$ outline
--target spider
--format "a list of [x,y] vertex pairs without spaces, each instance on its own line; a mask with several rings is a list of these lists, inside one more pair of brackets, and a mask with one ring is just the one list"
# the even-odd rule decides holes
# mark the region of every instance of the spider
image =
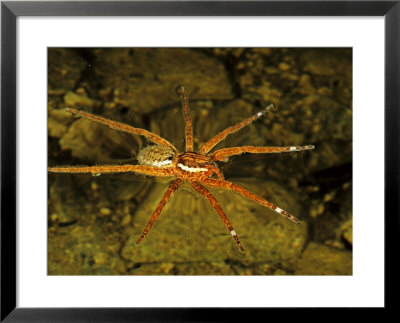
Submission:
[[133,165],[81,166],[49,167],[47,171],[55,173],[89,173],[96,175],[111,173],[133,172],[140,174],[165,177],[172,176],[177,177],[168,187],[165,193],[136,243],[139,244],[149,231],[172,194],[186,181],[200,194],[208,200],[221,218],[240,250],[245,251],[227,216],[216,199],[205,186],[221,188],[233,191],[270,209],[296,223],[300,223],[299,219],[261,197],[236,184],[226,181],[216,162],[227,161],[228,157],[245,153],[278,153],[308,150],[314,149],[314,145],[275,147],[265,147],[247,146],[224,148],[210,152],[214,147],[229,135],[234,133],[266,114],[273,106],[272,104],[254,115],[237,124],[229,127],[219,133],[208,141],[196,152],[194,151],[192,122],[189,113],[188,100],[183,87],[179,88],[185,123],[185,141],[186,147],[185,152],[180,152],[167,140],[152,132],[107,119],[84,111],[80,111],[70,108],[65,109],[70,113],[99,123],[114,129],[137,135],[141,135],[156,144],[148,146],[140,150],[137,157],[139,164]]

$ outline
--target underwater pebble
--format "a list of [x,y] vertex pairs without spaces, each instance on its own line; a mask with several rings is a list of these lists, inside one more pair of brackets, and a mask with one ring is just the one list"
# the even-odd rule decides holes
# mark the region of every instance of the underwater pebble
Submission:
[[50,215],[50,220],[53,222],[57,222],[59,218],[59,215],[56,213],[54,213]]
[[48,130],[49,136],[57,138],[60,138],[67,130],[68,129],[67,126],[57,121],[49,116],[48,121]]
[[173,263],[162,263],[160,266],[160,268],[164,274],[167,274],[171,272],[175,266],[175,264]]
[[91,184],[91,188],[93,191],[97,191],[99,187],[97,183],[94,181],[92,181]]
[[287,71],[291,69],[291,65],[288,64],[284,62],[283,62],[278,65],[278,66],[281,71]]
[[325,208],[323,203],[318,203],[320,204],[314,205],[310,208],[310,216],[313,218],[315,218],[320,215],[324,213]]
[[348,228],[342,233],[343,240],[344,239],[348,244],[352,245],[353,243],[353,234],[352,227]]
[[111,210],[108,208],[104,207],[100,209],[100,214],[104,216],[107,216],[111,214]]
[[52,95],[57,96],[64,95],[66,93],[65,89],[48,89],[48,95],[50,96]]
[[278,68],[270,66],[269,66],[265,68],[265,72],[268,74],[279,74],[280,72]]
[[352,219],[350,219],[342,224],[340,228],[341,232],[341,236],[345,242],[352,246],[353,244],[353,238],[352,223]]
[[94,260],[97,265],[102,265],[107,263],[108,258],[106,253],[101,252],[94,254]]
[[100,106],[100,102],[87,97],[82,95],[77,94],[73,92],[69,91],[64,97],[64,101],[65,103],[68,107],[81,109],[86,108],[94,108]]
[[131,219],[132,219],[131,215],[127,214],[129,215],[125,215],[122,220],[121,223],[122,226],[126,226],[130,224],[131,223]]

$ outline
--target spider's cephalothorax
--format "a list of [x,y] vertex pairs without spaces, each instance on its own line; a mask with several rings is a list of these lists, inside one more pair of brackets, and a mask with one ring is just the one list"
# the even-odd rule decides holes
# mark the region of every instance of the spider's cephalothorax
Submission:
[[194,152],[192,123],[189,114],[188,101],[182,86],[181,91],[181,98],[185,121],[185,129],[186,151],[181,154],[170,142],[156,134],[140,128],[136,128],[95,115],[89,113],[68,108],[67,111],[105,125],[118,130],[145,137],[157,145],[146,147],[140,150],[137,157],[139,165],[123,165],[89,166],[77,167],[73,166],[48,168],[49,172],[66,173],[85,173],[98,174],[128,172],[157,176],[175,176],[176,178],[169,186],[158,206],[151,217],[137,243],[138,244],[145,237],[172,194],[181,186],[184,181],[188,181],[195,190],[206,198],[217,212],[228,229],[239,248],[243,251],[244,249],[228,218],[215,198],[204,186],[224,188],[235,192],[277,212],[295,223],[300,223],[299,219],[259,196],[238,185],[225,180],[216,162],[221,161],[227,161],[228,157],[245,153],[275,153],[290,152],[315,149],[313,145],[301,146],[271,147],[264,147],[246,146],[225,148],[210,152],[215,146],[229,135],[236,132],[265,114],[273,106],[271,105],[243,121],[224,130],[205,143],[198,152]]
[[183,179],[191,179],[189,178],[198,179],[205,179],[212,176],[214,172],[215,173],[219,171],[215,163],[210,156],[204,156],[197,153],[191,152],[187,152],[179,155],[176,160],[177,172],[177,176]]

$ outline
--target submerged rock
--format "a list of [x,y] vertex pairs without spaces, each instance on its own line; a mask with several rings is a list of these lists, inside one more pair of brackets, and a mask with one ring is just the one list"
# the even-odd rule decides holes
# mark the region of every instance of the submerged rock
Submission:
[[132,135],[114,130],[90,120],[80,118],[74,122],[60,140],[60,145],[62,149],[71,151],[72,156],[84,160],[99,164],[107,162],[108,163],[114,159],[120,159],[133,160],[141,144],[141,139],[137,136]]
[[103,89],[110,89],[112,93],[111,97],[114,102],[141,113],[147,113],[173,103],[179,104],[176,88],[182,85],[192,88],[187,94],[193,99],[231,99],[233,95],[228,80],[228,74],[221,62],[196,50],[175,48],[117,48],[115,49],[99,49],[95,51],[96,59],[96,73]]
[[352,252],[339,250],[318,243],[310,242],[304,252],[297,266],[296,275],[352,275]]

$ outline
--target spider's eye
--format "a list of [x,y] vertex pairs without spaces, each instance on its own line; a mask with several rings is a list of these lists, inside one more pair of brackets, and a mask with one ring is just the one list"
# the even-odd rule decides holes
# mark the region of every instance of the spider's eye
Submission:
[[166,159],[171,160],[173,159],[173,155],[170,156]]

